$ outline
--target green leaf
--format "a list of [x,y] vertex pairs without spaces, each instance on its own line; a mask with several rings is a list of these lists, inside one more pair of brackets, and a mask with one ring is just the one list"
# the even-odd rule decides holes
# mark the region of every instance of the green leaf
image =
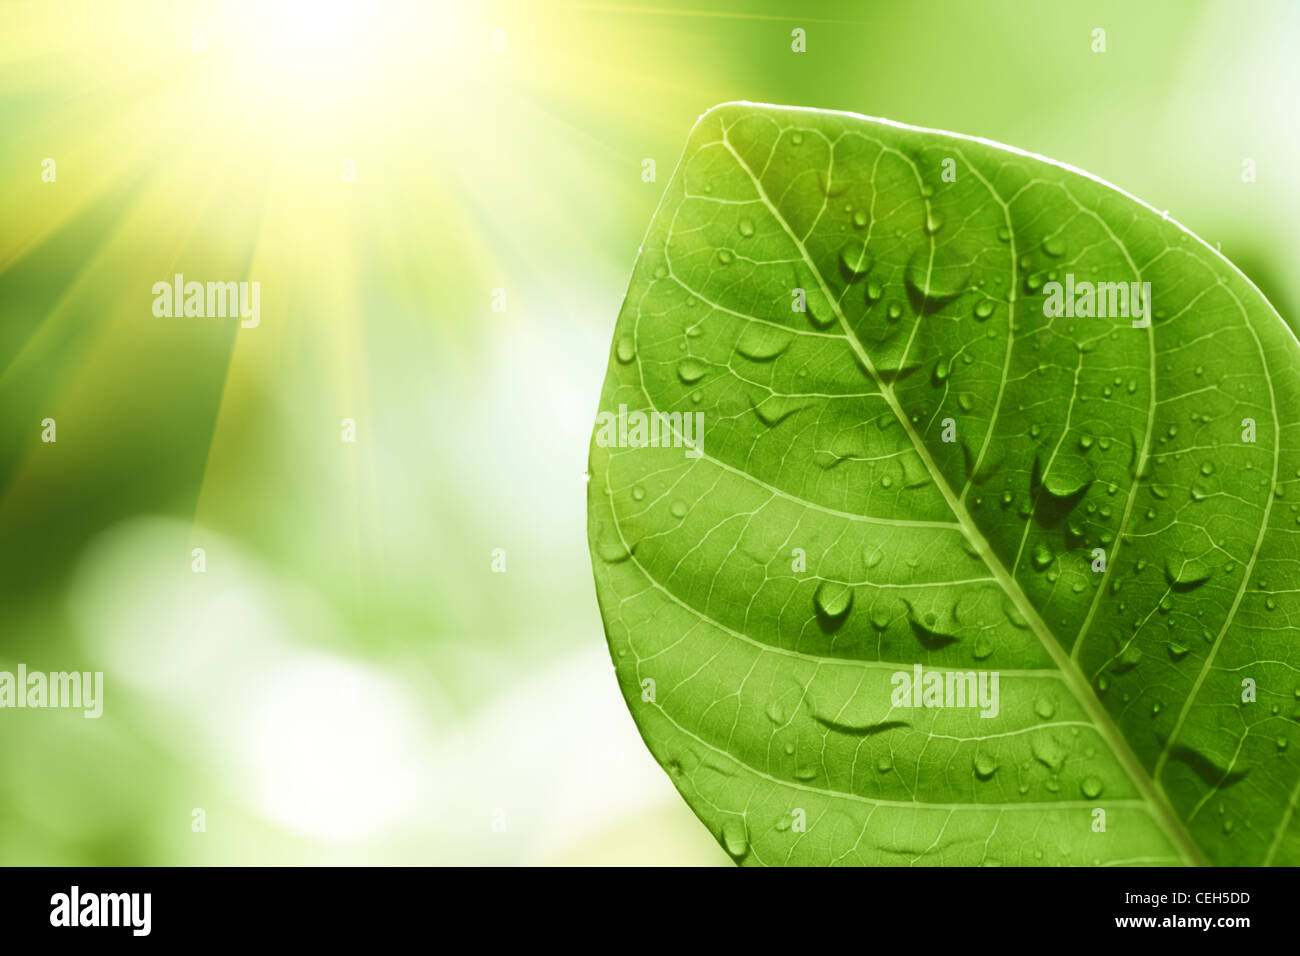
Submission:
[[[1300,619],[1300,382],[1296,339],[1254,286],[1217,253],[1166,215],[1081,171],[991,142],[848,114],[728,103],[700,118],[643,244],[617,326],[590,457],[589,534],[599,602],[620,685],[645,741],[691,807],[735,859],[747,864],[1300,864],[1300,741],[1300,653],[1293,628]],[[957,697],[969,674],[984,680],[985,707]],[[1110,283],[1150,287],[1127,302]]]

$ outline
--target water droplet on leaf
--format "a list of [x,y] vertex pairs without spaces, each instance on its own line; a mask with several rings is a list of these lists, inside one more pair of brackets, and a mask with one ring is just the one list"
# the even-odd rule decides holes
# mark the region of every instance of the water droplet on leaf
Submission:
[[687,358],[678,365],[677,372],[680,381],[684,384],[692,384],[700,380],[706,373],[706,366],[699,360],[692,358]]
[[841,582],[826,580],[819,585],[814,596],[814,604],[817,615],[824,623],[838,625],[843,621],[851,608],[853,599],[853,587]]

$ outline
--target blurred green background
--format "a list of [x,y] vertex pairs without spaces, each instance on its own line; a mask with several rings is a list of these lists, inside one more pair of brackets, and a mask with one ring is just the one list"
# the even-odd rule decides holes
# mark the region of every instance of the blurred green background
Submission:
[[[585,532],[585,458],[615,317],[643,233],[696,116],[732,98],[839,109],[986,137],[1076,165],[1123,187],[1222,247],[1292,323],[1298,314],[1300,6],[1292,2],[490,3],[367,0],[235,2],[5,0],[0,18],[0,669],[103,670],[105,716],[95,721],[69,710],[0,710],[0,864],[465,863],[726,863],[640,743],[613,679],[594,598]],[[243,330],[235,319],[155,318],[151,286],[180,272],[193,281],[260,281],[261,325]],[[57,420],[57,443],[41,442],[42,419]],[[341,441],[342,419],[356,420],[357,442]],[[807,52],[791,51],[793,29],[806,30]],[[205,549],[206,572],[192,571],[192,549]],[[643,159],[656,160],[657,181],[643,182]],[[1106,53],[1092,52],[1095,28],[1106,30]],[[1258,181],[1241,181],[1249,157]]]

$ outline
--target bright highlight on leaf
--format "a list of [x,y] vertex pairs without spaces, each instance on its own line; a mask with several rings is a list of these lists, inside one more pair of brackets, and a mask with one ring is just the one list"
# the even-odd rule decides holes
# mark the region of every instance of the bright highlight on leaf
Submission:
[[1280,317],[1235,267],[1171,219],[1086,173],[994,143],[847,114],[729,103],[700,118],[643,244],[617,326],[591,454],[589,532],[598,597],[619,682],[643,737],[687,801],[735,860],[747,864],[998,865],[1300,864],[1300,746],[1289,746],[1300,716],[1300,396],[1300,347]]

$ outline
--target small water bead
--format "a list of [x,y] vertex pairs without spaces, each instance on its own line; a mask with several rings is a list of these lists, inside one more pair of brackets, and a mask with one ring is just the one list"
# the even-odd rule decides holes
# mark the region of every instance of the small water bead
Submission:
[[673,517],[680,519],[685,517],[688,511],[687,505],[681,501],[677,501],[671,506],[670,511]]
[[943,217],[936,211],[928,209],[924,225],[925,232],[929,235],[933,236],[942,229],[944,222]]
[[1036,733],[1031,740],[1031,752],[1036,759],[1054,773],[1058,772],[1064,764],[1066,757],[1065,750],[1055,738],[1049,734],[1043,733]]
[[1039,542],[1034,548],[1032,558],[1033,567],[1040,571],[1044,570],[1051,565],[1054,560],[1054,556],[1051,550],[1046,544]]
[[640,501],[644,499],[646,493],[644,487],[637,485],[632,489],[632,495],[635,500]]
[[634,360],[636,354],[634,341],[631,336],[620,336],[616,345],[616,357],[620,363],[627,364]]
[[1053,257],[1058,258],[1064,254],[1066,250],[1066,245],[1063,239],[1059,236],[1054,236],[1047,239],[1042,245],[1044,252]]
[[819,616],[830,622],[840,622],[845,618],[851,608],[853,600],[853,588],[841,582],[826,580],[819,585],[814,595],[814,605]]
[[739,219],[738,230],[741,236],[748,238],[755,234],[755,226],[752,219],[747,217]]
[[718,260],[725,266],[730,264],[734,261],[735,257],[734,253],[728,249],[720,249],[717,254]]
[[1089,776],[1084,778],[1080,785],[1081,791],[1085,798],[1090,799],[1094,799],[1100,796],[1103,790],[1103,783],[1097,776]]
[[868,222],[868,217],[865,211],[859,210],[853,213],[852,220],[853,226],[858,229],[865,228]]
[[697,382],[705,375],[707,368],[700,360],[692,358],[687,358],[678,364],[677,373],[681,382],[688,385]]
[[981,753],[975,758],[974,765],[975,775],[982,780],[988,780],[997,772],[999,765],[996,757],[988,753]]
[[745,326],[737,340],[736,351],[745,358],[758,362],[766,362],[782,354],[792,343],[794,335],[785,329],[772,325],[757,323],[750,323]]
[[846,272],[851,279],[857,279],[866,275],[871,270],[871,258],[864,243],[860,241],[849,241],[843,246],[840,252],[840,262]]
[[[755,414],[763,424],[769,427],[774,427],[792,415],[802,410],[806,405],[798,399],[791,397],[773,394],[754,405]],[[821,466],[828,467],[838,462],[839,458],[834,456],[837,454],[833,452]],[[848,451],[849,457],[857,453],[854,451]]]
[[802,132],[796,130],[791,133],[791,141],[793,145],[798,146],[802,144],[804,138]]
[[878,301],[883,295],[883,289],[876,281],[870,281],[866,288],[866,295],[868,300],[872,302]]
[[749,852],[749,840],[746,826],[742,820],[731,819],[724,824],[722,830],[722,841],[727,853],[734,859],[739,860],[744,858]]
[[992,301],[987,299],[983,299],[976,304],[974,308],[974,315],[977,320],[983,321],[990,317],[994,311],[994,305]]
[[932,254],[924,248],[918,248],[909,259],[903,278],[914,307],[929,313],[971,289],[969,262],[950,247],[942,246],[935,249]]
[[611,564],[616,564],[627,560],[632,552],[620,541],[613,541],[598,545],[597,552],[602,561]]
[[996,233],[998,240],[1005,242],[1009,241],[1011,235],[1009,229],[1004,226],[998,228]]

